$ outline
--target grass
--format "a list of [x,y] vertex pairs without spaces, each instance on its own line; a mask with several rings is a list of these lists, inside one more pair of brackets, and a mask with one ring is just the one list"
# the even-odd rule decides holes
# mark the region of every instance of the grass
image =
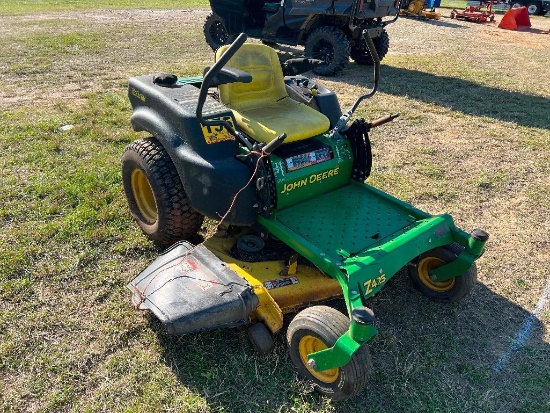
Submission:
[[[404,276],[397,276],[371,301],[381,332],[371,346],[375,370],[365,391],[353,400],[335,404],[320,397],[293,373],[283,334],[276,335],[276,351],[263,359],[255,354],[243,333],[233,329],[179,337],[166,336],[151,315],[133,310],[125,284],[160,252],[139,232],[129,216],[121,185],[120,157],[124,147],[139,136],[129,126],[130,109],[125,90],[128,76],[168,70],[185,76],[199,73],[213,58],[202,37],[201,26],[205,11],[164,11],[162,7],[179,8],[171,2],[104,2],[4,2],[0,8],[0,134],[2,198],[0,213],[0,410],[7,412],[171,412],[542,412],[549,411],[550,353],[548,307],[541,312],[528,339],[499,374],[491,368],[506,353],[548,282],[549,239],[547,214],[550,207],[550,120],[548,75],[533,81],[532,73],[548,73],[545,37],[537,33],[500,31],[494,27],[458,22],[425,22],[403,19],[388,27],[392,44],[383,64],[380,92],[359,111],[369,119],[391,112],[402,112],[399,120],[372,133],[375,160],[371,183],[432,213],[450,212],[459,226],[468,230],[480,225],[491,234],[486,255],[479,260],[479,285],[460,303],[445,307],[421,298]],[[321,80],[337,93],[344,109],[370,84],[370,71],[351,63],[340,76]],[[548,28],[548,18],[531,18],[535,28]]]
[[62,1],[48,0],[3,0],[0,10],[0,14],[29,13],[61,11],[81,11],[103,9],[167,9],[182,8],[187,9],[206,8],[210,6],[208,0],[185,0],[181,1],[159,0],[118,0],[114,1],[96,0],[66,0]]

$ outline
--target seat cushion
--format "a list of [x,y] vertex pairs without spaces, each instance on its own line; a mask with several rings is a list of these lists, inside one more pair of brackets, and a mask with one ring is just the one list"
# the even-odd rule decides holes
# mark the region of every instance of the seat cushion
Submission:
[[[265,45],[245,43],[229,61],[227,65],[249,72],[252,76],[252,83],[235,83],[220,85],[219,89],[221,102],[231,109],[241,130],[257,141],[267,143],[282,133],[287,133],[286,143],[309,138],[327,131],[330,125],[329,119],[324,115],[302,103],[293,100],[288,96],[279,59],[275,50]],[[215,53],[218,59],[228,46],[223,46]]]
[[257,107],[250,107],[245,110],[238,111],[231,109],[240,128],[248,135],[260,142],[268,143],[276,137],[284,132],[288,135],[284,143],[289,143],[300,140],[307,139],[325,132],[329,129],[330,124],[329,120],[326,116],[302,103],[293,100],[288,96],[277,102],[265,102]]

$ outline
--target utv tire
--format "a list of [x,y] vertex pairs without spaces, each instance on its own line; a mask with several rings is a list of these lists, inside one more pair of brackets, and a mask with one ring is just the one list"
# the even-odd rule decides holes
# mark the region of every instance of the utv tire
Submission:
[[441,282],[437,282],[430,280],[429,271],[454,260],[461,251],[461,247],[455,244],[446,247],[439,247],[420,255],[407,269],[411,280],[415,286],[419,289],[422,294],[435,301],[444,303],[457,302],[469,293],[477,281],[477,271],[475,263],[462,275]]
[[[362,65],[373,65],[374,61],[367,48],[363,43],[361,47],[352,48],[351,53],[351,57],[357,64]],[[387,53],[389,49],[389,36],[385,29],[383,29],[379,37],[373,39],[373,41],[375,48],[380,60],[384,58]]]
[[297,372],[303,377],[313,382],[314,389],[322,394],[327,396],[336,401],[349,398],[357,394],[365,385],[372,370],[372,365],[368,347],[364,345],[355,353],[349,363],[341,367],[318,372],[308,365],[307,354],[334,346],[338,338],[347,332],[351,321],[343,314],[334,308],[325,306],[312,306],[297,314],[289,326],[287,332],[287,338],[290,356]]
[[528,14],[533,15],[542,15],[542,6],[541,2],[535,1],[531,1],[527,6],[527,8]]
[[324,65],[316,67],[313,71],[316,75],[330,76],[335,74],[343,69],[349,61],[351,47],[349,42],[342,30],[336,27],[330,26],[323,26],[314,30],[307,39],[305,45],[305,56],[324,61]]
[[214,13],[210,13],[207,17],[204,23],[203,27],[203,31],[207,44],[211,47],[214,52],[220,47],[227,44],[231,43],[231,39],[223,22],[221,18]]
[[190,207],[182,183],[173,163],[163,147],[155,137],[138,140],[127,146],[122,157],[122,179],[125,193],[129,204],[130,212],[144,233],[155,243],[162,246],[168,246],[180,240],[189,238],[197,233],[203,222],[204,217]]

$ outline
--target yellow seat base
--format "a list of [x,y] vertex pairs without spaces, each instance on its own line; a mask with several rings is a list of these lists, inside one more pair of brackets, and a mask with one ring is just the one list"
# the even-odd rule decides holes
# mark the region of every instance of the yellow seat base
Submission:
[[[264,45],[247,43],[243,45],[228,62],[228,66],[249,72],[252,76],[252,83],[235,83],[221,85],[219,89],[221,102],[232,110],[239,128],[250,137],[259,142],[269,143],[275,138],[283,133],[287,134],[286,143],[307,139],[325,132],[329,129],[330,121],[325,115],[302,103],[292,100],[287,94],[282,71],[277,54],[272,48]],[[228,46],[224,46],[217,50],[216,56],[218,60]]]
[[286,97],[279,102],[267,104],[259,107],[253,107],[242,111],[232,110],[238,125],[242,131],[257,141],[268,143],[283,132],[287,134],[286,143],[292,142],[309,138],[323,133],[327,131],[329,127],[329,120],[322,114],[303,104]]

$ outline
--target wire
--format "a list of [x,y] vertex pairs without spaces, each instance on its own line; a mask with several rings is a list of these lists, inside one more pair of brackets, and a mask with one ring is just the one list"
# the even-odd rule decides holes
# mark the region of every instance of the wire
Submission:
[[[149,281],[143,290],[141,290],[136,286],[133,287],[140,300],[134,307],[138,308],[144,303],[148,296],[146,292],[152,283],[159,275],[168,270],[182,264],[184,260],[194,252],[199,246],[203,246],[206,242],[214,236],[214,233],[205,239],[200,243],[194,246],[186,252],[184,256],[175,264],[163,269],[155,274]],[[269,155],[262,150],[258,151],[251,151],[245,156],[247,157],[253,155],[259,155],[253,173],[248,181],[234,196],[227,211],[221,218],[217,226],[219,227],[229,215],[233,208],[239,195],[252,183],[258,171],[261,160]],[[169,282],[182,277],[174,277],[152,292],[149,295],[153,294]],[[203,280],[217,284],[221,284],[211,280]]]

